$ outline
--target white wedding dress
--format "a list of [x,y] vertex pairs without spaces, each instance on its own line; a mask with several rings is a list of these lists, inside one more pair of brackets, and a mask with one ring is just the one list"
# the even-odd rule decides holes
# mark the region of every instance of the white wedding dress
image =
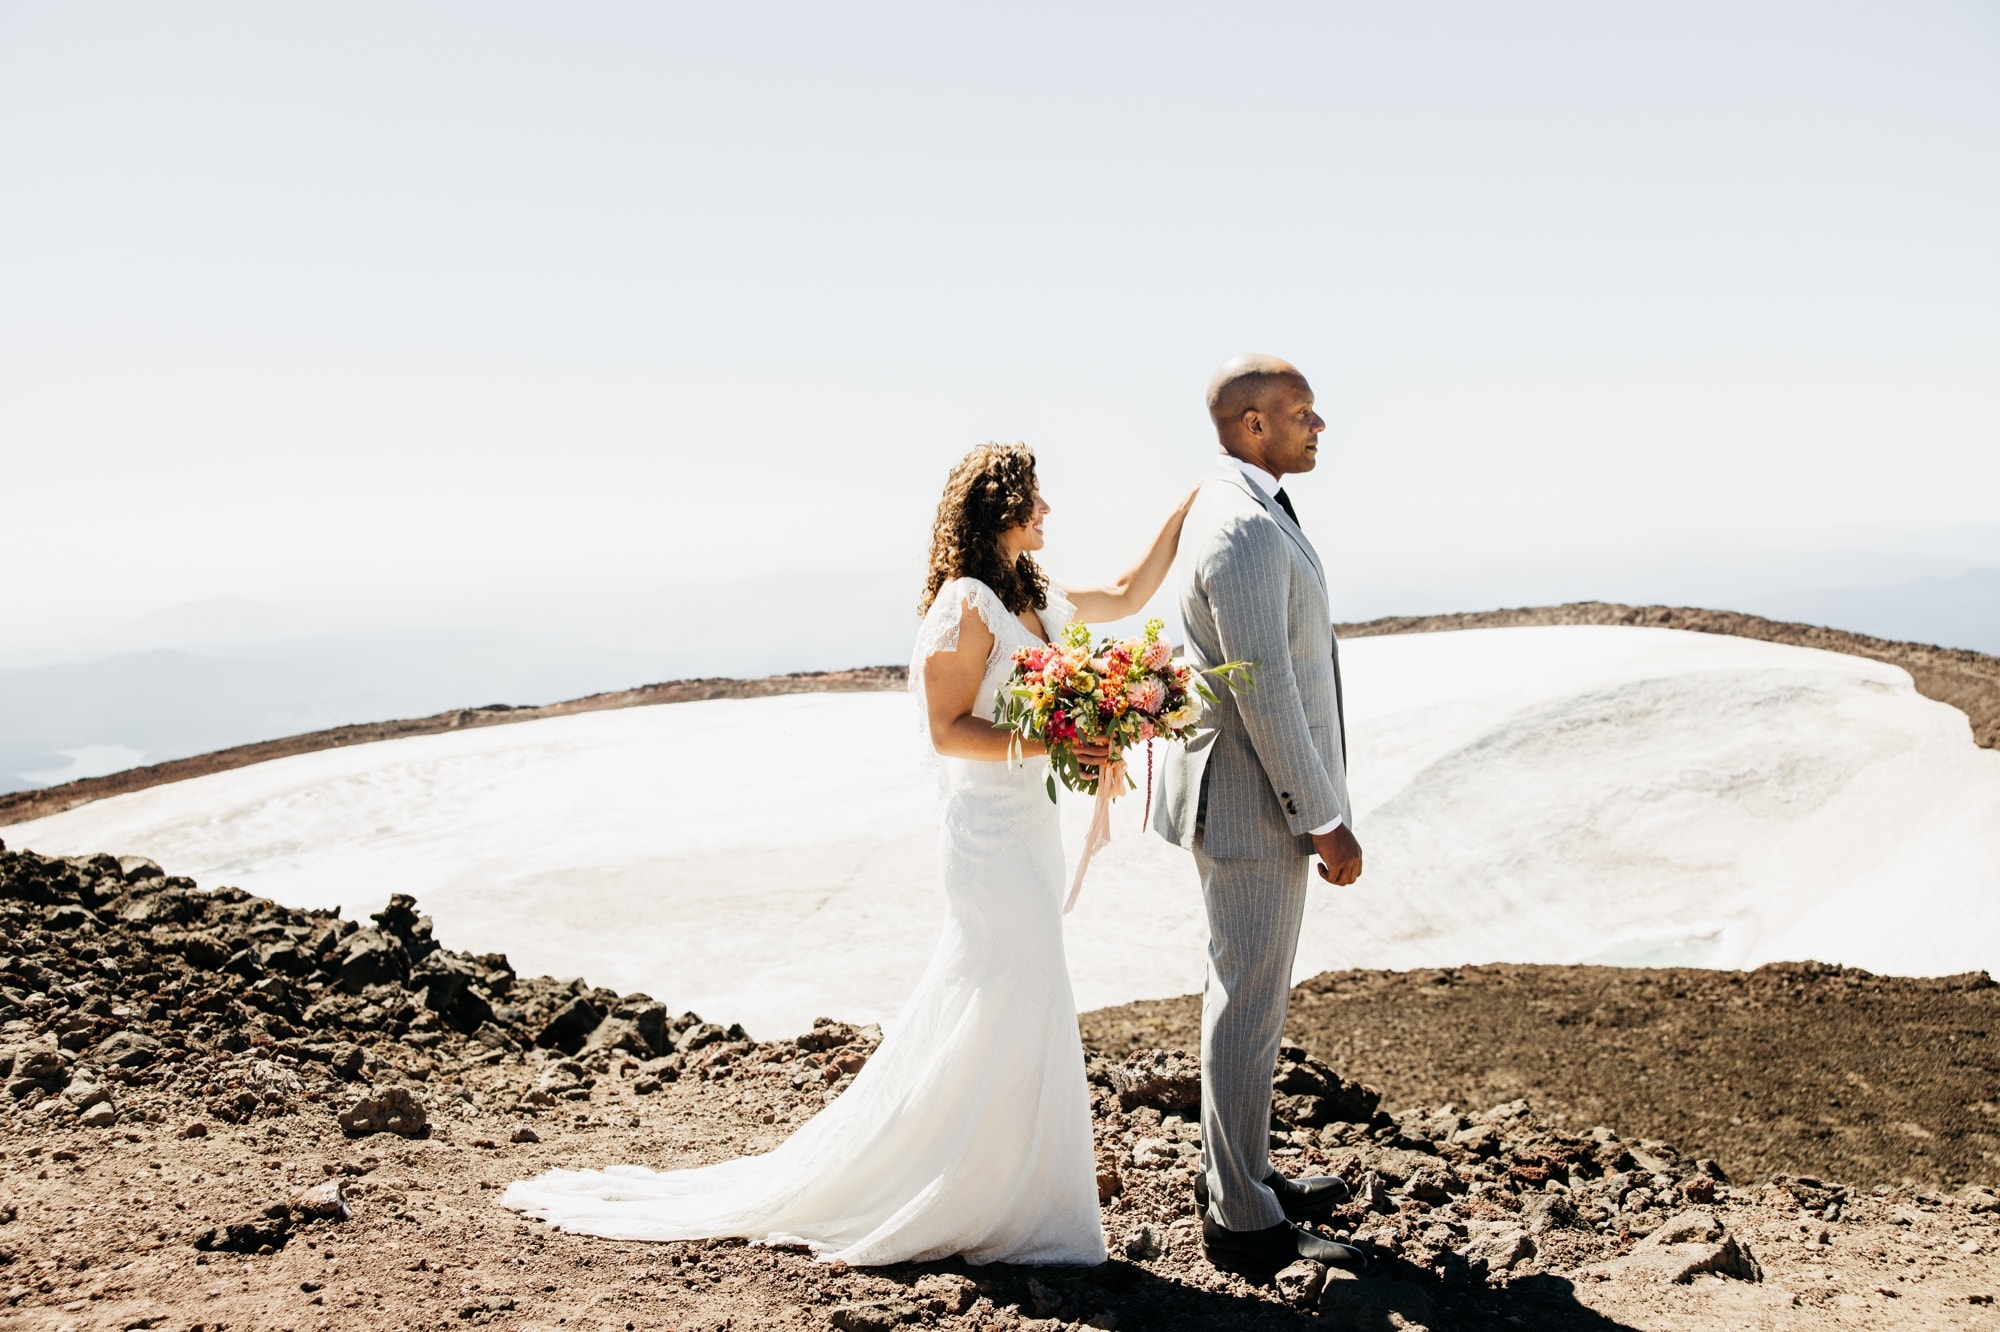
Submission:
[[[875,1053],[843,1094],[769,1154],[667,1173],[627,1164],[596,1170],[557,1169],[507,1188],[501,1203],[569,1231],[622,1240],[668,1241],[727,1236],[808,1245],[821,1257],[870,1266],[959,1255],[972,1263],[1099,1264],[1106,1254],[1097,1201],[1091,1121],[1077,1018],[1063,947],[1064,862],[1056,809],[1044,790],[1045,761],[1022,764],[943,758],[941,848],[947,920],[929,965]],[[960,578],[942,588],[920,631],[910,674],[922,723],[922,666],[931,653],[956,647],[961,609],[976,612],[996,637],[975,707],[987,719],[1016,648],[1039,642],[984,583]],[[1041,621],[1051,639],[1073,616],[1068,601],[1053,587]]]

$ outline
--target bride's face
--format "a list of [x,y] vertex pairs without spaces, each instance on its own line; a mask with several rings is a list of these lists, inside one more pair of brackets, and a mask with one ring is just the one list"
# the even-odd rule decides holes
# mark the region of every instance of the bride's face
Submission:
[[1001,534],[1000,543],[1009,560],[1017,558],[1024,553],[1042,549],[1045,544],[1044,521],[1051,508],[1037,490],[1034,501],[1033,515],[1029,522],[1007,529]]

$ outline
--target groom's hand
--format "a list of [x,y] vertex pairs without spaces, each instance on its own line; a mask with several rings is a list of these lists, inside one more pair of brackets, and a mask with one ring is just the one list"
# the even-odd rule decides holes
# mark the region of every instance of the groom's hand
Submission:
[[1349,829],[1344,824],[1327,833],[1313,835],[1314,850],[1321,860],[1317,870],[1323,879],[1338,886],[1350,886],[1361,876],[1363,863],[1361,848]]

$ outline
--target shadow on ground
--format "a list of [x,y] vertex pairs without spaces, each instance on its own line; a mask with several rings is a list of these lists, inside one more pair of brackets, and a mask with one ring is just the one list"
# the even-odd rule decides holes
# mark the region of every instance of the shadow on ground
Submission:
[[1096,1268],[975,1267],[953,1260],[878,1269],[876,1273],[908,1288],[931,1273],[953,1273],[972,1278],[996,1305],[1012,1307],[1024,1316],[1090,1324],[1108,1312],[1126,1332],[1294,1332],[1307,1324],[1337,1332],[1390,1332],[1394,1329],[1427,1328],[1435,1332],[1515,1332],[1524,1326],[1543,1332],[1632,1332],[1629,1326],[1580,1304],[1569,1279],[1547,1275],[1530,1276],[1498,1288],[1443,1286],[1429,1273],[1397,1261],[1383,1262],[1361,1279],[1334,1274],[1314,1312],[1296,1310],[1282,1303],[1273,1289],[1233,1283],[1229,1290],[1209,1290],[1116,1259]]

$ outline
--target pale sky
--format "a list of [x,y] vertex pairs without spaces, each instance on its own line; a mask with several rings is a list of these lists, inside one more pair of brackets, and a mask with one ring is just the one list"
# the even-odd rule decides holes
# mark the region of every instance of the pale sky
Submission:
[[1320,472],[1290,486],[1345,595],[1381,614],[1405,585],[1490,592],[1475,576],[1510,567],[1637,568],[1701,546],[1827,546],[1836,531],[1926,533],[1997,521],[2000,469],[2000,9],[1987,3],[1079,5],[286,4],[0,4],[0,649],[28,646],[221,594],[399,624],[521,599],[796,571],[912,575],[944,472],[973,442],[1024,438],[1040,452],[1057,576],[1096,577],[1133,550],[1213,452],[1199,397],[1210,368],[1244,348],[1285,354],[1308,371],[1331,426]]

